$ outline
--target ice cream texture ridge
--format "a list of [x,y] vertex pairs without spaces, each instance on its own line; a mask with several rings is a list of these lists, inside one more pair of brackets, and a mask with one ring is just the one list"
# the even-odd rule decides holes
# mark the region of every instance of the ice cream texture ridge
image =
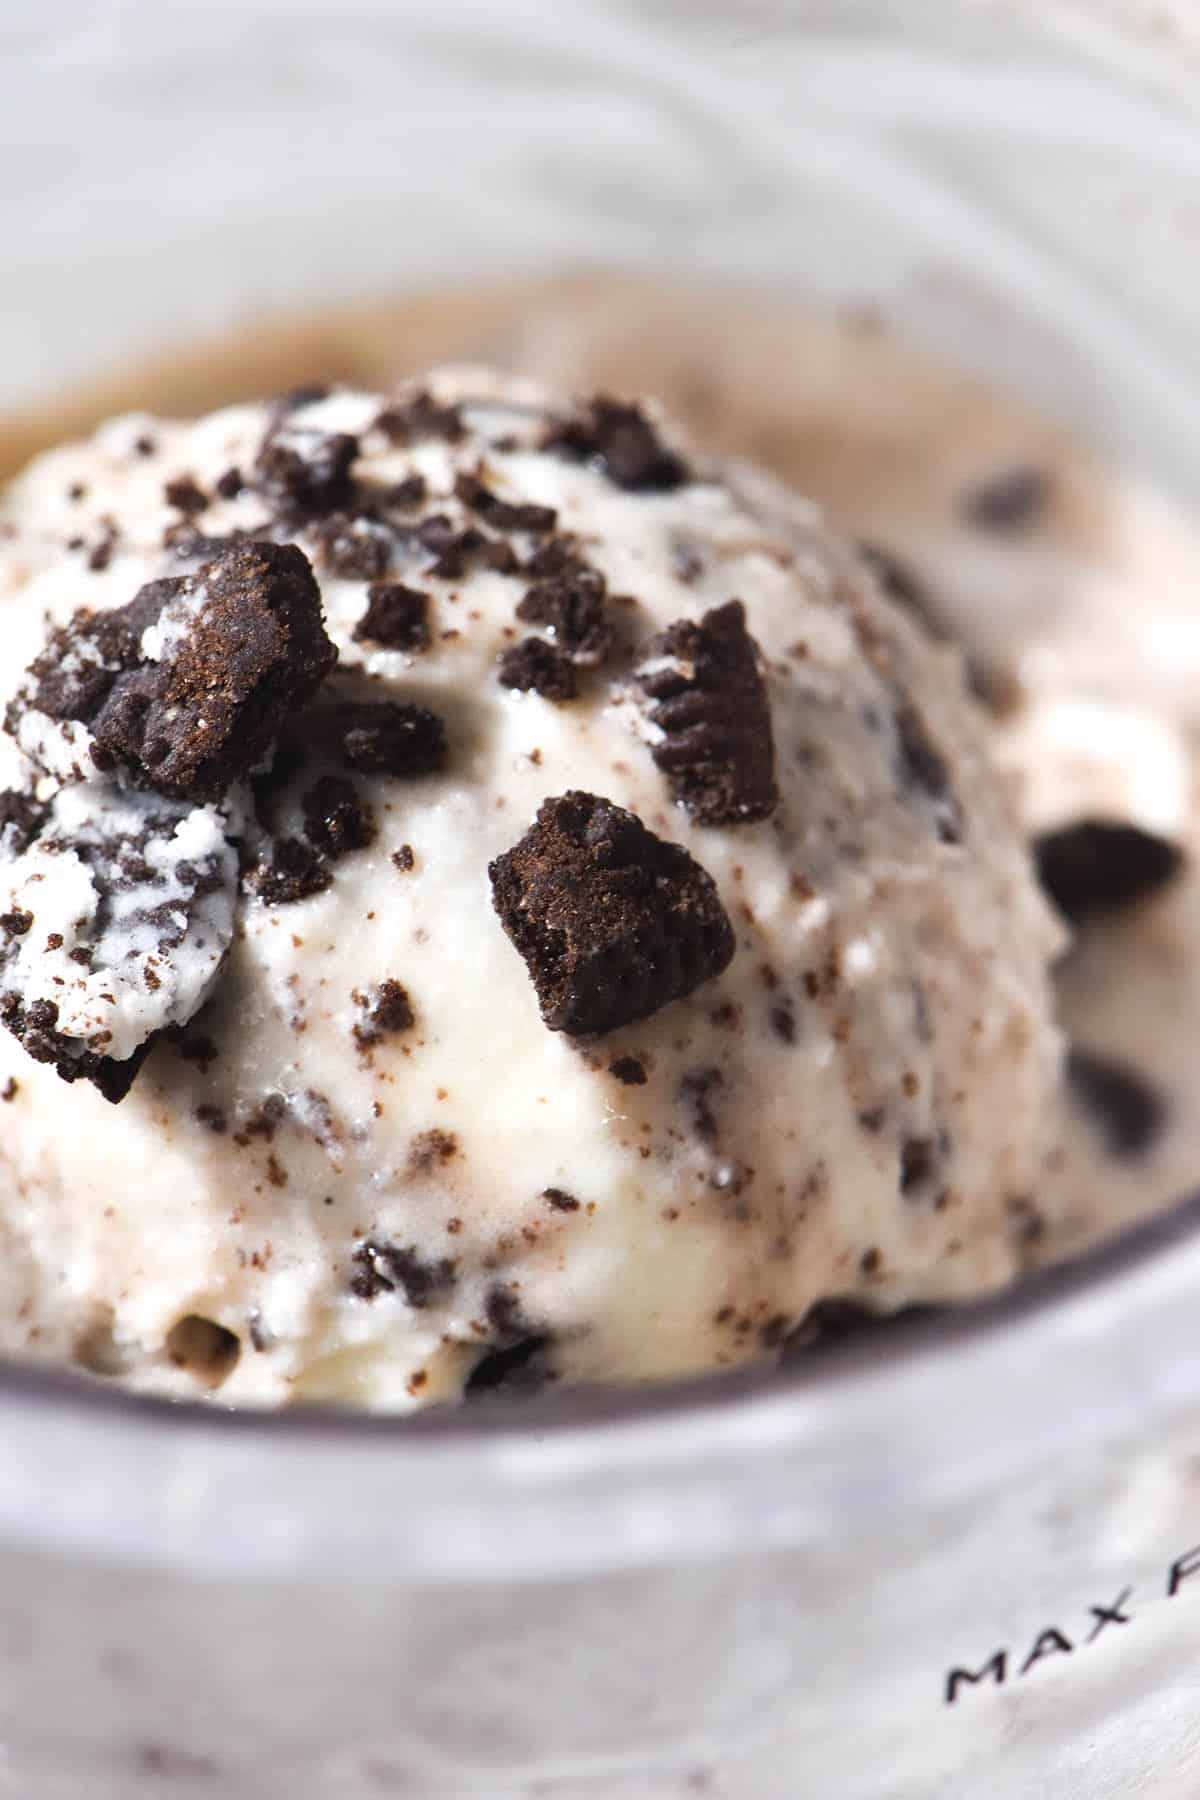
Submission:
[[[382,393],[319,386],[183,422],[129,414],[34,462],[0,498],[0,1353],[66,1362],[139,1391],[254,1406],[333,1401],[394,1412],[503,1390],[658,1380],[777,1356],[836,1318],[960,1300],[997,1289],[1117,1214],[1170,1133],[1170,1101],[1112,1050],[1096,996],[1118,991],[1136,951],[1139,982],[1172,987],[1181,916],[1191,918],[1189,749],[1183,725],[1114,697],[1125,734],[1106,760],[1084,691],[1010,691],[998,645],[928,600],[894,558],[838,535],[818,507],[736,458],[709,458],[647,402],[558,396],[528,381],[459,366]],[[1016,491],[979,500],[1011,515],[1032,502]]]

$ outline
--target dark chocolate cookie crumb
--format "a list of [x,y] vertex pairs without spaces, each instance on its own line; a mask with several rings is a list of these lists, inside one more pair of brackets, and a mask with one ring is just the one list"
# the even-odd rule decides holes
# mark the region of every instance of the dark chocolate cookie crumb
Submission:
[[459,580],[475,565],[503,573],[516,573],[519,567],[518,559],[510,544],[503,540],[489,537],[475,527],[469,526],[442,539],[429,572],[432,576],[447,580]]
[[1030,465],[1017,465],[989,478],[964,494],[961,501],[961,509],[966,522],[978,528],[992,533],[1015,534],[1031,529],[1043,519],[1048,508],[1053,490],[1052,478],[1046,470]]
[[356,626],[353,635],[355,641],[377,644],[384,648],[416,653],[428,650],[431,640],[429,617],[429,596],[421,591],[399,583],[376,583],[368,589],[366,611]]
[[1036,838],[1033,848],[1038,875],[1043,888],[1065,917],[1076,923],[1091,914],[1122,908],[1159,891],[1180,873],[1187,859],[1179,845],[1130,823],[1100,819],[1086,819]]
[[304,835],[317,851],[331,858],[343,857],[353,851],[369,847],[376,837],[376,825],[372,810],[361,798],[352,783],[340,776],[330,775],[321,778],[304,795],[301,803],[304,820]]
[[415,856],[411,845],[403,844],[391,856],[392,863],[402,873],[411,872],[415,865]]
[[[245,543],[185,580],[164,602],[184,604],[194,596],[204,604],[184,624],[170,656],[161,663],[145,663],[117,676],[93,721],[94,759],[100,768],[123,766],[142,782],[165,794],[195,801],[214,800],[261,759],[289,715],[312,695],[336,662],[337,652],[324,631],[319,590],[305,556],[293,545]],[[132,604],[136,610],[146,590]]]
[[45,818],[47,809],[31,795],[14,789],[0,790],[0,853],[16,856],[23,852],[36,836]]
[[423,503],[427,496],[428,487],[425,477],[418,473],[414,473],[383,490],[378,497],[387,508],[403,511],[410,511]]
[[1068,1052],[1067,1077],[1073,1095],[1101,1135],[1110,1154],[1117,1160],[1133,1160],[1147,1153],[1163,1131],[1169,1115],[1166,1099],[1133,1067],[1121,1061],[1075,1046]]
[[899,1182],[900,1192],[907,1196],[927,1185],[934,1172],[936,1161],[936,1144],[932,1137],[912,1137],[905,1140],[901,1148]]
[[525,1317],[521,1303],[517,1283],[497,1283],[490,1288],[485,1299],[485,1312],[489,1327],[497,1340],[502,1344],[516,1342],[533,1334],[533,1328]]
[[[651,747],[654,760],[667,776],[673,796],[699,823],[711,825],[755,822],[769,817],[778,803],[770,710],[756,643],[746,630],[744,606],[737,599],[706,613],[699,622],[678,621],[649,643],[645,651],[646,668],[636,679],[653,704],[648,716],[665,737]],[[668,658],[674,666],[652,667]]]
[[369,994],[354,994],[355,1002],[364,1009],[365,1017],[353,1027],[353,1036],[361,1048],[367,1048],[376,1044],[385,1036],[403,1032],[415,1025],[415,1014],[408,992],[400,982],[389,977]]
[[575,791],[545,800],[526,836],[489,866],[495,908],[505,931],[525,961],[548,1028],[592,1036],[644,1018],[716,976],[731,962],[736,946],[734,932],[711,877],[683,848],[652,835],[636,816],[595,795]]
[[576,539],[568,534],[560,534],[539,545],[524,564],[524,572],[536,580],[564,577],[572,579],[592,577],[604,588],[604,577],[589,564],[580,552]]
[[608,1072],[624,1085],[638,1086],[647,1084],[648,1077],[644,1064],[636,1057],[626,1055],[612,1058],[608,1065]]
[[692,479],[684,459],[664,444],[653,424],[638,407],[598,395],[580,414],[553,425],[543,440],[544,447],[597,466],[616,486],[632,491],[661,492],[675,489]]
[[415,1245],[399,1246],[384,1240],[366,1239],[354,1253],[352,1259],[358,1270],[351,1283],[351,1292],[362,1300],[372,1301],[381,1293],[399,1290],[410,1307],[421,1310],[448,1297],[456,1285],[457,1263],[454,1259],[429,1259],[422,1257]]
[[257,487],[290,514],[322,514],[344,509],[353,498],[351,468],[359,453],[359,440],[350,434],[328,432],[287,423],[273,426],[266,436],[256,461],[255,478]]
[[350,769],[364,774],[406,777],[436,772],[446,765],[447,745],[444,725],[438,715],[419,705],[386,701],[340,701],[317,707],[304,717],[303,727],[313,743],[337,757]]
[[113,520],[103,520],[102,525],[102,534],[96,543],[89,552],[86,561],[90,572],[102,572],[109,567],[120,534]]
[[464,1391],[469,1400],[502,1392],[528,1396],[541,1391],[552,1378],[545,1366],[545,1352],[550,1341],[546,1336],[532,1335],[508,1346],[488,1352],[482,1357],[466,1380]]
[[202,1032],[173,1032],[174,1039],[178,1053],[184,1060],[194,1062],[204,1071],[218,1058],[219,1052],[214,1039]]
[[353,514],[338,511],[326,514],[312,526],[311,533],[319,562],[329,573],[341,579],[376,581],[386,573],[392,558],[394,539],[387,527],[363,513]]
[[117,1104],[126,1097],[159,1035],[153,1033],[127,1060],[119,1061],[91,1051],[80,1052],[78,1043],[57,1031],[59,1012],[56,1003],[44,999],[34,1000],[27,1008],[15,991],[0,993],[0,1021],[14,1036],[33,1060],[50,1065],[67,1084],[81,1079],[90,1081],[110,1103]]
[[16,1078],[9,1076],[0,1090],[0,1101],[11,1104],[16,1098],[19,1091],[19,1084]]
[[22,712],[35,709],[53,719],[91,722],[109,697],[119,675],[138,669],[141,660],[140,639],[145,628],[156,622],[165,604],[184,590],[184,578],[158,580],[145,585],[127,605],[97,615],[84,608],[76,612],[69,624],[52,632],[45,650],[30,664],[26,679],[6,711],[5,729],[16,736]]
[[797,1023],[794,1008],[791,1002],[785,999],[771,1005],[768,1015],[771,1028],[775,1036],[786,1045],[794,1045],[797,1039]]
[[191,475],[183,475],[164,483],[164,497],[167,504],[189,518],[206,511],[210,503],[210,498]]
[[429,1174],[436,1168],[453,1160],[459,1154],[459,1144],[455,1135],[440,1128],[433,1128],[415,1136],[410,1143],[408,1160],[410,1169],[416,1173]]
[[326,859],[308,843],[299,838],[289,837],[278,840],[273,846],[270,860],[253,867],[245,878],[245,886],[269,906],[294,903],[323,891],[332,884],[333,874]]
[[24,909],[16,908],[0,915],[0,929],[10,938],[27,935],[34,923],[34,914]]
[[438,439],[451,443],[460,442],[466,433],[460,407],[456,405],[442,405],[426,390],[419,391],[384,408],[373,423],[395,446],[406,446],[422,440]]
[[687,1110],[693,1132],[706,1143],[715,1144],[720,1137],[719,1122],[711,1100],[724,1086],[724,1077],[717,1067],[689,1071],[682,1078],[679,1085],[679,1095]]
[[557,647],[582,666],[595,666],[605,662],[612,650],[616,634],[606,606],[606,585],[603,577],[594,570],[582,568],[578,572],[547,577],[532,585],[517,606],[516,615],[524,622],[543,626],[552,631]]
[[515,504],[504,501],[475,475],[463,473],[456,478],[455,493],[460,501],[497,531],[526,531],[536,534],[545,534],[556,530],[557,514],[554,508],[535,504]]
[[578,680],[574,664],[569,656],[555,645],[536,637],[529,637],[502,652],[498,662],[498,680],[502,686],[515,690],[536,692],[546,699],[561,702],[575,698],[578,693]]
[[937,836],[942,843],[957,845],[962,842],[963,820],[961,807],[953,787],[947,762],[933,742],[923,719],[912,702],[904,701],[897,706],[895,717],[898,775],[902,787],[907,791],[921,794],[930,802]]
[[242,491],[244,484],[241,472],[236,466],[231,466],[225,470],[215,483],[215,492],[220,498],[231,500],[237,497]]
[[581,1210],[581,1202],[567,1191],[557,1187],[549,1187],[542,1191],[541,1198],[546,1201],[551,1210],[563,1213],[573,1213]]

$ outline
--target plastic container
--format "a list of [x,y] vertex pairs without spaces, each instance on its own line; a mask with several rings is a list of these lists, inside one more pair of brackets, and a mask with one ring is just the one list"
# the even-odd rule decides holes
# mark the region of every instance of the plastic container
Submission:
[[[967,1795],[1191,1796],[1200,1791],[1194,1664],[1200,1629],[1200,1209],[1192,1204],[1071,1270],[949,1319],[904,1323],[782,1374],[393,1424],[349,1418],[255,1418],[132,1402],[62,1376],[0,1372],[0,1791],[27,1800],[138,1800],[177,1793],[231,1800],[677,1800],[699,1793],[735,1800],[930,1800]],[[592,261],[698,286],[731,277],[820,302],[880,308],[901,330],[1017,390],[1108,455],[1195,500],[1200,489],[1199,29],[1190,10],[1075,4],[596,3],[213,4],[188,15],[141,0],[101,10],[8,0],[0,76],[7,270],[0,305],[0,395],[31,443],[47,405],[121,360],[273,313]]]

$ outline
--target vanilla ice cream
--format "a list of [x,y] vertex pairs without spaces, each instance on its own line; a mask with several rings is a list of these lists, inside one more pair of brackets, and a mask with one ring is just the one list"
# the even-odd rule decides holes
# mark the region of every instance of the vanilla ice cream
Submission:
[[226,410],[191,424],[128,416],[30,466],[0,506],[0,597],[7,635],[0,768],[0,1348],[75,1361],[136,1388],[258,1405],[331,1399],[396,1410],[508,1383],[639,1381],[767,1356],[831,1297],[885,1310],[991,1290],[1024,1266],[1060,1128],[1061,1039],[1047,973],[1066,936],[1044,901],[956,651],[931,640],[812,508],[750,472],[707,463],[643,409],[611,401],[555,402],[533,387],[463,369],[385,397],[341,389]]

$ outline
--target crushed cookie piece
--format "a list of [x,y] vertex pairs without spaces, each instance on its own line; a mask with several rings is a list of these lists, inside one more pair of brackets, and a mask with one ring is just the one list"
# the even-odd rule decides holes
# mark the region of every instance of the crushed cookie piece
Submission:
[[543,447],[595,466],[617,486],[633,492],[663,492],[675,489],[693,478],[684,458],[664,444],[653,424],[638,406],[599,395],[578,414],[555,423],[543,438]]
[[346,509],[353,496],[351,469],[359,453],[359,440],[352,435],[307,428],[285,420],[269,429],[258,455],[254,475],[256,487],[291,514],[324,514]]
[[304,835],[317,851],[331,858],[343,857],[351,852],[369,847],[378,833],[372,809],[360,796],[352,783],[341,776],[327,775],[320,778],[304,795],[301,803],[304,820]]
[[1116,910],[1147,898],[1173,881],[1185,866],[1185,853],[1175,842],[1128,822],[1090,818],[1039,836],[1033,846],[1039,881],[1057,908],[1072,922],[1079,922],[1090,915]]
[[575,698],[578,693],[578,680],[574,664],[569,656],[555,645],[535,637],[527,637],[519,643],[503,651],[498,660],[498,680],[503,687],[520,691],[532,691],[551,701],[562,702]]
[[374,425],[394,446],[403,447],[423,440],[438,439],[451,443],[460,442],[466,433],[461,409],[457,404],[442,405],[426,390],[418,390],[400,400],[390,403],[376,417]]
[[415,1136],[410,1143],[408,1162],[410,1169],[420,1174],[430,1174],[436,1167],[452,1161],[459,1154],[459,1144],[456,1135],[439,1128],[433,1128]]
[[[122,766],[136,781],[173,797],[199,801],[216,799],[260,760],[288,716],[309,698],[332,668],[338,654],[323,629],[320,594],[308,562],[294,545],[240,544],[192,576],[149,584],[126,609],[77,624],[77,634],[98,647],[104,660],[98,681],[90,664],[85,677],[60,676],[56,716],[88,718],[94,739],[93,759],[102,770]],[[144,660],[141,646],[152,633],[158,636],[160,660]],[[41,680],[33,701],[42,705],[47,684]],[[85,691],[64,693],[63,680]]]
[[323,891],[331,885],[334,876],[326,859],[310,844],[299,838],[287,837],[274,842],[268,860],[256,864],[244,877],[244,887],[269,906],[294,903]]
[[497,531],[526,531],[537,534],[554,532],[557,524],[557,513],[554,508],[542,505],[506,502],[493,492],[478,476],[460,472],[455,483],[455,496]]
[[445,728],[439,716],[419,705],[386,701],[335,701],[312,709],[304,718],[304,731],[313,743],[338,757],[348,767],[362,774],[410,777],[439,771],[446,763],[447,747]]
[[546,1201],[551,1210],[563,1213],[573,1213],[581,1210],[581,1202],[567,1191],[557,1187],[548,1187],[542,1191],[541,1197]]
[[545,800],[526,836],[489,866],[495,908],[505,931],[525,961],[547,1026],[581,1035],[596,1035],[650,1015],[720,973],[735,955],[736,939],[712,879],[682,847],[656,837],[632,814],[599,797],[576,791]]
[[383,1240],[368,1238],[353,1253],[352,1260],[358,1270],[351,1283],[351,1292],[360,1299],[372,1301],[382,1293],[400,1292],[409,1306],[416,1310],[422,1310],[447,1298],[456,1286],[458,1263],[450,1258],[428,1259],[422,1256],[415,1245],[402,1246]]
[[529,588],[516,609],[517,617],[524,622],[544,626],[553,634],[557,647],[582,666],[598,666],[610,656],[615,640],[615,630],[606,606],[606,585],[602,576],[589,568],[575,574],[560,574],[542,579]]
[[376,583],[368,588],[366,611],[355,627],[353,635],[355,641],[377,644],[383,648],[418,653],[430,649],[429,594],[399,583]]
[[770,708],[757,645],[746,629],[744,605],[736,600],[704,614],[699,622],[679,620],[648,644],[636,680],[650,702],[649,721],[663,737],[651,746],[654,760],[667,776],[673,796],[701,824],[750,823],[768,818],[778,804]]
[[644,1062],[629,1054],[612,1058],[608,1065],[608,1072],[624,1085],[638,1086],[647,1084],[648,1077]]
[[324,514],[311,525],[311,536],[320,566],[338,579],[378,581],[386,572],[393,557],[394,537],[385,526],[363,513],[351,514],[341,510]]
[[962,810],[953,786],[947,761],[930,737],[927,726],[914,704],[906,700],[897,705],[895,716],[898,778],[904,790],[920,794],[930,802],[938,840],[949,845],[961,844],[964,827]]
[[191,475],[182,475],[164,483],[164,499],[169,506],[190,518],[206,511],[210,503],[210,498]]
[[414,1026],[416,1016],[407,990],[400,982],[388,977],[377,988],[366,994],[356,992],[352,998],[364,1011],[365,1017],[353,1026],[353,1035],[360,1048],[366,1049],[380,1042],[384,1036],[405,1031]]
[[1169,1115],[1167,1100],[1129,1063],[1075,1045],[1069,1050],[1066,1068],[1070,1091],[1105,1143],[1114,1160],[1132,1160],[1149,1153],[1164,1129]]

